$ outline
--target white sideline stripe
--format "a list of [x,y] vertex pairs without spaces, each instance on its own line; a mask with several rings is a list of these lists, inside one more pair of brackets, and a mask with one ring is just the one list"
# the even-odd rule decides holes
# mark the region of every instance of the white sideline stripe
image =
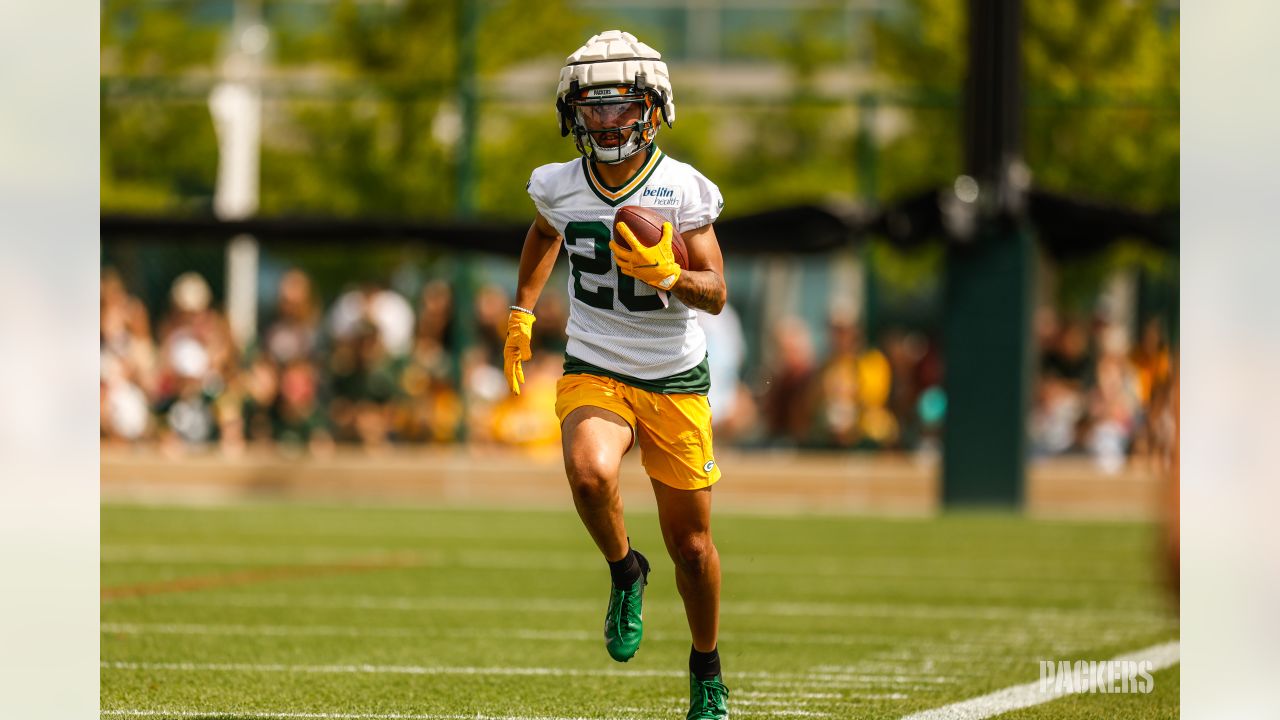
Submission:
[[[1013,686],[974,698],[906,716],[900,720],[981,720],[1012,711],[1045,703],[1074,693],[1073,691],[1052,689],[1041,691],[1039,681]],[[1154,672],[1178,663],[1180,659],[1180,641],[1172,641],[1113,657],[1112,661],[1150,661]],[[1084,690],[1088,689],[1090,680],[1086,679]]]
[[[213,663],[101,661],[100,666],[107,669],[206,672],[271,672],[332,674],[479,675],[549,676],[558,677],[687,677],[687,673],[680,671],[527,667],[421,666],[355,664],[333,665],[295,665],[276,663]],[[864,674],[798,673],[777,673],[769,671],[734,672],[736,678],[774,680],[795,683],[807,681],[831,683],[861,683],[884,684],[925,683],[944,684],[952,681],[944,676],[911,676]]]
[[170,717],[235,718],[342,720],[599,720],[594,718],[551,716],[535,716],[468,714],[337,713],[317,712],[239,711],[168,710],[157,709],[112,709],[101,711],[101,715],[109,717]]
[[[1058,631],[1074,625],[1085,626],[1123,621],[1133,628],[1134,624],[1167,627],[1176,624],[1176,618],[1164,617],[1159,610],[1079,610],[1051,607],[906,605],[896,604],[809,602],[724,602],[721,607],[722,612],[760,615],[803,616],[819,615],[951,620],[962,619],[1003,621],[1012,619],[1054,621]],[[146,603],[219,606],[336,609],[370,609],[408,611],[435,610],[556,612],[592,612],[598,609],[598,602],[574,598],[525,598],[506,600],[484,597],[369,596],[365,595],[332,596],[232,593],[231,594],[128,598],[124,600]]]

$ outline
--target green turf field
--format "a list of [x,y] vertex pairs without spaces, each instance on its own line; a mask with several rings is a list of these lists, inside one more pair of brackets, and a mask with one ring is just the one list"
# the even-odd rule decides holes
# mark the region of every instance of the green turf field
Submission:
[[[647,595],[645,643],[633,661],[619,665],[606,656],[601,632],[608,585],[608,571],[573,513],[252,504],[213,508],[104,507],[102,527],[102,717],[247,718],[683,718],[687,703],[688,630],[653,513],[629,512],[629,535],[654,564]],[[1178,638],[1178,624],[1153,567],[1155,527],[1136,524],[1046,522],[1005,515],[955,515],[925,520],[717,515],[714,530],[724,567],[721,649],[734,718],[897,718],[1039,679],[1039,659],[1101,660]],[[1177,666],[1156,674],[1156,691],[1146,695],[1073,696],[1005,715],[1011,718],[1177,718]]]

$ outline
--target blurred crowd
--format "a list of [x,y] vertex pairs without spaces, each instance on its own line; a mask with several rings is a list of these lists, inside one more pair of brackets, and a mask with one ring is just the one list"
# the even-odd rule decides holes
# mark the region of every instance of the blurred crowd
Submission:
[[[466,312],[457,312],[453,287],[442,281],[427,282],[412,300],[380,283],[349,288],[325,308],[302,270],[285,271],[255,338],[238,344],[204,277],[191,272],[175,279],[158,322],[113,269],[106,268],[101,281],[101,432],[105,444],[155,443],[172,454],[217,448],[229,456],[264,447],[323,455],[345,443],[374,453],[396,444],[465,443],[472,447],[507,446],[558,451],[559,430],[553,409],[556,382],[561,375],[568,308],[563,298],[548,292],[539,303],[533,359],[525,364],[526,384],[520,396],[509,395],[500,365],[510,298],[502,287],[484,284],[475,290]],[[707,336],[713,383],[710,398],[718,443],[743,446],[909,450],[936,450],[946,409],[941,351],[936,339],[918,332],[889,328],[870,344],[852,312],[831,312],[820,335],[800,317],[778,317],[758,343],[759,360],[747,372],[749,344],[735,310],[729,305],[719,316],[698,315]],[[1130,454],[1159,448],[1172,432],[1166,425],[1172,359],[1158,322],[1149,323],[1132,349],[1123,327],[1044,314],[1038,321],[1040,365],[1029,426],[1032,449],[1038,456],[1088,452],[1108,469],[1120,468]]]
[[214,447],[235,455],[254,445],[329,454],[337,444],[353,444],[375,452],[394,443],[468,443],[539,446],[556,443],[559,434],[554,415],[543,411],[552,405],[564,347],[565,305],[553,296],[539,305],[541,326],[533,361],[526,364],[527,389],[519,397],[510,397],[500,368],[509,300],[501,289],[487,285],[477,290],[466,328],[457,327],[451,287],[442,282],[428,282],[414,302],[381,285],[369,284],[349,289],[325,309],[317,298],[307,275],[297,269],[286,272],[278,286],[274,313],[252,342],[235,344],[226,316],[215,307],[208,283],[197,273],[182,274],[172,284],[167,311],[155,329],[145,305],[128,291],[117,272],[107,268],[101,282],[101,430],[105,443],[157,442],[167,451],[177,453]]
[[1122,468],[1129,456],[1160,454],[1172,446],[1175,431],[1172,404],[1174,360],[1159,318],[1150,319],[1141,329],[1137,343],[1130,343],[1130,332],[1122,325],[1097,319],[1063,318],[1048,310],[1040,312],[1036,327],[1040,348],[1039,377],[1035,390],[1030,430],[1033,452],[1041,456],[1088,453],[1105,470],[1114,472]]
[[[818,343],[809,324],[797,317],[782,317],[770,327],[763,371],[756,391],[763,422],[741,429],[754,436],[755,444],[812,448],[911,449],[936,444],[941,424],[941,363],[937,345],[920,333],[892,330],[884,333],[878,347],[866,344],[860,325],[850,312],[836,311],[826,319],[824,353],[818,354]],[[738,437],[738,427],[729,436]]]

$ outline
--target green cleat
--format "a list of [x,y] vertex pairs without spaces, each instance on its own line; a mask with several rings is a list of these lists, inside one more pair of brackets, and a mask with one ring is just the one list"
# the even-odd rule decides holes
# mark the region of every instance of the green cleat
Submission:
[[643,634],[643,619],[642,615],[643,595],[650,568],[646,558],[636,551],[637,560],[641,569],[641,577],[628,589],[611,588],[604,630],[607,650],[610,656],[618,662],[626,662],[632,658],[638,650]]
[[691,705],[685,720],[726,720],[730,717],[727,702],[729,692],[720,675],[708,680],[699,680],[692,673],[690,677],[691,695]]

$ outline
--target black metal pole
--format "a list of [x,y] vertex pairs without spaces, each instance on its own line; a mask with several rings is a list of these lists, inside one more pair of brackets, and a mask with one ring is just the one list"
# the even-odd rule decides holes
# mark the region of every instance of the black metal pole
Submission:
[[1022,110],[1020,24],[1020,0],[970,0],[969,65],[965,105],[966,173],[942,198],[952,214],[952,240],[948,255],[944,342],[947,404],[943,466],[943,500],[947,506],[982,505],[1017,507],[1022,501],[1027,452],[1026,421],[1031,385],[1031,326],[1034,248],[1030,233],[1022,220],[1022,197],[1028,183],[1020,155]]
[[965,157],[966,171],[978,180],[982,189],[993,188],[1000,197],[1011,165],[1020,161],[1022,112],[1021,53],[1020,40],[1021,0],[969,0],[970,18],[968,38],[969,71],[966,84],[965,127],[966,148]]

